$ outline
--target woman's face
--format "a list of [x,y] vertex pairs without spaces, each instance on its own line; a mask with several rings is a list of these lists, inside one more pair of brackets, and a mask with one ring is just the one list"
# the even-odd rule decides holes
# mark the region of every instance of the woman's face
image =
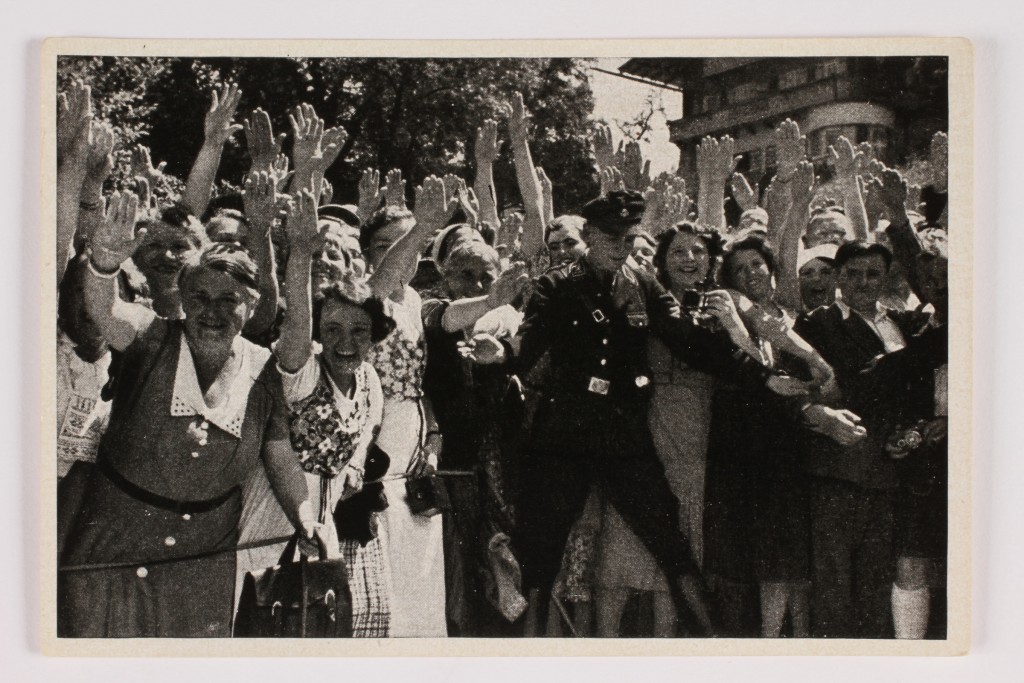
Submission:
[[586,247],[579,230],[571,226],[565,226],[550,232],[546,243],[549,251],[552,266],[559,266],[574,261],[582,256],[586,251]]
[[214,345],[231,343],[240,333],[251,315],[256,303],[251,291],[228,274],[208,268],[198,268],[190,273],[183,281],[181,294],[185,331],[190,341]]
[[762,302],[768,300],[771,296],[772,291],[771,274],[767,264],[759,252],[751,249],[744,249],[734,254],[730,260],[729,266],[731,279],[737,290],[755,302]]
[[322,309],[319,329],[322,348],[321,357],[333,379],[338,383],[350,377],[365,360],[373,344],[371,336],[372,322],[371,316],[364,309],[349,303],[327,298]]
[[477,297],[487,295],[490,291],[499,274],[497,265],[484,257],[473,254],[455,254],[445,263],[445,282],[453,298],[458,299]]
[[351,264],[343,235],[333,228],[321,228],[322,241],[319,248],[312,254],[311,273],[314,290],[333,281],[340,279],[345,271],[350,269]]
[[832,264],[819,258],[815,258],[804,265],[799,271],[799,284],[802,301],[806,310],[812,310],[821,306],[831,305],[835,301],[836,283],[836,273]]
[[165,286],[172,283],[187,260],[199,247],[182,229],[162,223],[153,223],[148,225],[145,237],[142,243],[136,250],[132,258],[140,270],[150,283]]
[[689,289],[697,287],[706,281],[711,264],[710,254],[705,241],[696,235],[680,232],[673,239],[666,254],[665,267],[669,280],[675,288]]
[[379,266],[384,256],[392,245],[411,230],[416,221],[412,218],[405,218],[390,223],[381,228],[372,236],[367,253],[367,258],[371,266],[375,269]]

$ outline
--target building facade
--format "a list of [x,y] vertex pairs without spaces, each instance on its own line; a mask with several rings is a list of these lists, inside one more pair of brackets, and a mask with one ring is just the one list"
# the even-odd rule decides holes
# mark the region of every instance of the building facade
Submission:
[[827,181],[829,146],[841,135],[856,143],[870,142],[880,160],[897,165],[926,155],[932,133],[948,128],[947,64],[945,58],[885,57],[789,57],[785,58],[634,58],[619,67],[620,73],[682,89],[683,117],[669,122],[671,139],[680,149],[679,173],[692,182],[696,180],[696,148],[702,137],[731,135],[741,158],[738,169],[764,187],[775,171],[775,150],[772,144],[772,132],[787,117],[797,122],[808,141],[808,155]]

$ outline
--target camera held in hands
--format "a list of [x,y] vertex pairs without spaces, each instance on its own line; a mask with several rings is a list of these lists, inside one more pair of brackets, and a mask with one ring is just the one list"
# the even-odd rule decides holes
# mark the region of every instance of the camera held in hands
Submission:
[[709,316],[707,312],[708,306],[708,295],[705,291],[693,289],[687,289],[682,294],[681,308],[683,312],[688,315],[699,321],[706,320]]

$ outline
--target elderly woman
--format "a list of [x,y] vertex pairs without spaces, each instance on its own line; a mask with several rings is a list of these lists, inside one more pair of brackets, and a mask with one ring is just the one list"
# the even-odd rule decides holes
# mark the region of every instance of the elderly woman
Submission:
[[[432,401],[439,428],[447,443],[441,470],[456,470],[465,476],[446,477],[446,487],[452,500],[452,510],[445,518],[446,578],[451,635],[502,635],[502,621],[499,611],[487,601],[483,577],[489,572],[487,546],[496,533],[511,533],[512,520],[504,489],[503,469],[505,440],[503,407],[510,376],[502,366],[475,366],[459,354],[458,345],[478,331],[487,331],[498,337],[510,338],[517,331],[522,315],[509,305],[519,294],[527,280],[524,265],[515,265],[501,274],[499,253],[479,240],[465,239],[447,253],[440,267],[446,290],[446,297],[424,301],[423,314],[428,356],[423,387]],[[503,623],[514,620],[519,614],[513,614]]]
[[59,596],[62,635],[74,637],[208,637],[230,635],[241,485],[262,459],[282,506],[294,526],[310,539],[317,532],[304,477],[288,440],[287,416],[279,377],[268,352],[244,340],[239,334],[256,306],[258,273],[252,259],[241,248],[213,244],[183,263],[175,289],[181,292],[182,320],[169,320],[118,298],[115,277],[122,265],[149,236],[144,226],[135,232],[137,202],[134,196],[114,197],[105,220],[95,235],[85,293],[88,312],[109,345],[125,355],[114,393],[110,423],[99,448],[96,471],[62,557],[64,565],[116,565],[112,567],[63,572]]

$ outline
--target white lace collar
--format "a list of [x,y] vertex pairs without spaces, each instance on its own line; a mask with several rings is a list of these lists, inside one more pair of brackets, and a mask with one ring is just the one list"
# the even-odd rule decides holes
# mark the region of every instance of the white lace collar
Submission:
[[[250,390],[270,357],[270,351],[238,337],[233,342],[233,354],[205,395],[200,389],[192,355],[183,333],[180,338],[179,352],[170,410],[170,414],[177,417],[199,415],[235,437],[240,438]],[[213,397],[220,397],[216,406],[207,404]]]

